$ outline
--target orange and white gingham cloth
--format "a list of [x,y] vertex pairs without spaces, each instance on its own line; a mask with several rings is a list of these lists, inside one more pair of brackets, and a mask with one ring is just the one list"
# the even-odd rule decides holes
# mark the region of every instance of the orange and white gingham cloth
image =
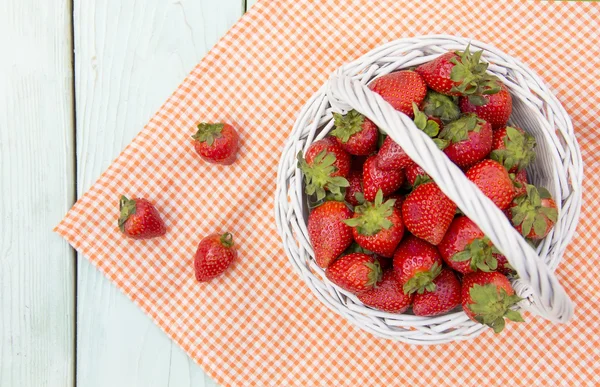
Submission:
[[[135,302],[222,386],[460,386],[482,385],[567,386],[600,385],[599,241],[600,151],[600,50],[598,44],[600,4],[592,2],[486,1],[276,0],[259,2],[230,31],[198,65],[141,132],[68,214],[56,230]],[[322,305],[294,272],[281,247],[272,210],[279,153],[301,107],[337,67],[392,39],[434,33],[461,35],[490,43],[525,62],[549,83],[573,119],[586,166],[583,213],[577,234],[556,273],[577,306],[572,322],[557,326],[526,313],[526,323],[509,325],[499,336],[489,331],[472,341],[422,347],[379,339],[352,326]],[[190,137],[199,121],[228,121],[238,128],[243,142],[238,162],[228,167],[205,164],[195,155]],[[239,250],[239,260],[226,275],[209,283],[195,282],[192,261],[198,242],[206,233],[232,231]],[[166,237],[147,241],[125,239],[117,229],[118,201],[120,195],[145,197],[156,204],[169,229]]]

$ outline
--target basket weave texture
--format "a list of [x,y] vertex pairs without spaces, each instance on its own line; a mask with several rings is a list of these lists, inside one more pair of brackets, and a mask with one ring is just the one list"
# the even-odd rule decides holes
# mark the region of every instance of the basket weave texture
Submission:
[[[436,35],[396,40],[373,50],[357,60],[339,68],[328,81],[303,107],[283,151],[279,166],[275,206],[277,226],[286,252],[294,267],[321,301],[359,327],[382,337],[418,344],[435,344],[475,337],[487,327],[471,320],[460,309],[437,317],[421,317],[410,314],[391,314],[364,306],[355,296],[341,289],[327,280],[322,269],[317,266],[307,233],[308,204],[304,193],[302,174],[296,164],[296,155],[300,150],[305,151],[313,142],[325,137],[333,127],[333,113],[344,113],[354,109],[365,115],[402,147],[407,154],[429,174],[447,196],[457,204],[464,214],[474,221],[506,257],[519,276],[512,284],[517,294],[525,299],[518,306],[555,322],[567,322],[573,314],[573,305],[555,276],[554,271],[575,231],[581,205],[582,159],[569,116],[541,79],[519,61],[484,43],[456,36]],[[559,219],[551,233],[534,249],[529,246],[501,212],[436,146],[430,138],[416,127],[410,118],[400,113],[366,86],[371,80],[391,72],[416,66],[434,59],[445,52],[464,49],[470,42],[472,50],[484,50],[482,59],[490,63],[489,70],[507,86],[513,98],[513,111],[509,123],[524,129],[535,137],[538,145],[536,161],[526,170],[534,185],[546,187],[554,197],[559,209]]]

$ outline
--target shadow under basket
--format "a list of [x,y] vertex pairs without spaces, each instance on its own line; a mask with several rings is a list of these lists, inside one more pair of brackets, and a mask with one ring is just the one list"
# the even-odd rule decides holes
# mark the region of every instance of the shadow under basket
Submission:
[[[333,112],[344,113],[354,109],[365,115],[402,147],[409,157],[423,168],[463,213],[475,222],[505,256],[518,274],[518,279],[512,281],[513,289],[524,299],[518,305],[519,309],[529,311],[554,322],[567,322],[573,314],[573,305],[553,273],[575,231],[581,206],[582,159],[570,119],[563,107],[538,76],[519,61],[484,43],[460,37],[436,35],[402,39],[380,46],[358,59],[339,68],[302,109],[280,158],[275,203],[277,227],[290,262],[309,287],[322,302],[357,326],[378,336],[415,344],[436,344],[474,338],[488,327],[469,319],[462,310],[456,309],[442,316],[420,317],[409,313],[399,314],[386,313],[363,305],[356,296],[341,289],[327,280],[322,269],[316,265],[307,230],[308,206],[301,172],[297,167],[296,155],[316,141],[325,137],[333,127]],[[421,65],[448,51],[463,50],[470,42],[472,51],[484,50],[482,59],[490,64],[488,71],[498,77],[508,88],[513,98],[513,112],[509,123],[522,128],[535,137],[537,158],[527,171],[532,183],[547,188],[556,200],[560,216],[552,232],[534,249],[518,233],[503,214],[435,145],[431,139],[416,127],[411,119],[396,110],[366,86],[371,80],[395,71]]]

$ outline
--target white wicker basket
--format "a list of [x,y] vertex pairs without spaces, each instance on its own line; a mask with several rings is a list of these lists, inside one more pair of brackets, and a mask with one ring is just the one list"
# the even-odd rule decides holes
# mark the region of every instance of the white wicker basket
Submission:
[[[518,306],[555,322],[566,322],[573,314],[573,305],[553,273],[576,228],[581,203],[582,160],[570,119],[562,106],[541,79],[519,61],[484,43],[459,37],[437,35],[402,39],[380,46],[357,60],[338,69],[329,80],[310,100],[301,111],[280,160],[275,205],[277,226],[285,249],[294,267],[321,301],[359,327],[382,337],[418,344],[435,344],[475,337],[487,327],[470,320],[460,309],[439,317],[420,317],[409,314],[392,314],[366,307],[353,295],[341,289],[327,280],[322,269],[316,265],[306,226],[308,211],[301,172],[296,165],[296,155],[301,150],[305,151],[311,143],[326,136],[333,126],[332,113],[356,109],[374,122],[404,149],[406,153],[432,177],[447,196],[455,202],[465,215],[472,219],[505,255],[521,277],[512,283],[517,293],[525,299]],[[483,59],[490,63],[489,71],[498,76],[511,92],[514,106],[510,122],[527,130],[537,139],[537,161],[527,170],[534,184],[545,186],[553,195],[559,208],[559,218],[555,227],[535,251],[527,244],[501,212],[435,145],[424,133],[416,128],[411,119],[394,109],[378,95],[369,90],[366,84],[375,78],[399,69],[411,67],[427,62],[448,51],[464,49],[469,42],[473,50],[484,49]]]

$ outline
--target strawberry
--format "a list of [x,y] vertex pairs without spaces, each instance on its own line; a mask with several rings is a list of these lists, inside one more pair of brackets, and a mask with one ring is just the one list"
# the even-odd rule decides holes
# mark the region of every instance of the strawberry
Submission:
[[358,295],[358,299],[364,304],[371,307],[384,311],[392,313],[402,313],[406,311],[410,305],[412,300],[412,295],[405,294],[402,290],[402,286],[397,280],[392,270],[383,271],[382,279],[380,283],[374,288]]
[[352,110],[345,115],[342,115],[338,113],[334,113],[334,119],[335,127],[330,133],[337,141],[345,151],[352,155],[369,155],[375,151],[377,147],[379,132],[377,126],[370,120],[355,110]]
[[525,169],[523,169],[515,173],[510,173],[509,175],[513,183],[515,192],[515,198],[522,195],[526,193],[526,187],[529,182],[527,173]]
[[421,107],[424,113],[432,119],[437,117],[440,121],[437,124],[445,123],[457,120],[460,116],[461,112],[456,102],[453,98],[430,90],[427,95]]
[[478,118],[474,115],[468,114],[446,125],[439,135],[439,138],[448,141],[448,146],[444,149],[444,153],[459,167],[467,168],[484,159],[490,153],[492,146],[492,128],[487,122]]
[[412,118],[414,116],[413,112],[412,103],[420,105],[426,96],[427,90],[425,83],[419,74],[413,71],[407,70],[403,70],[388,74],[378,78],[371,82],[369,88],[380,95],[397,110],[407,115]]
[[501,89],[496,93],[488,95],[461,97],[459,101],[460,110],[464,113],[474,113],[480,118],[489,122],[493,129],[496,130],[506,126],[512,111],[512,98],[507,88],[504,84],[498,83]]
[[551,196],[547,189],[541,187],[537,188],[532,185],[526,185],[526,194],[520,196],[514,199],[510,207],[510,217],[513,224],[517,230],[525,237],[534,240],[539,240],[547,236],[557,221],[558,217],[558,212],[556,203]]
[[381,269],[377,260],[373,257],[369,255],[361,253],[353,253],[341,257],[326,268],[325,275],[329,280],[343,289],[355,294],[359,294],[373,289],[381,279]]
[[456,206],[440,189],[434,182],[428,182],[418,186],[407,196],[403,204],[402,211],[402,215],[406,228],[414,235],[434,245],[439,244],[451,223],[456,211]]
[[327,201],[313,210],[309,215],[308,222],[308,228],[309,238],[313,247],[316,262],[320,267],[325,268],[349,247],[353,241],[352,236],[352,229],[343,222],[351,218],[353,213],[343,202]]
[[384,197],[391,194],[401,187],[404,181],[404,173],[400,170],[383,171],[377,167],[377,156],[372,156],[368,158],[363,167],[363,186],[364,198],[369,201],[373,201],[379,190],[382,190]]
[[[388,171],[402,169],[412,162],[412,161],[400,146],[388,136],[385,139],[377,155],[377,167],[384,171]],[[416,126],[432,138],[438,135],[439,131],[439,124],[433,120],[429,120],[425,114],[418,110],[418,106],[413,102],[414,121]],[[435,138],[433,139],[441,150],[447,145],[447,141]]]
[[493,255],[496,260],[498,264],[496,271],[501,273],[507,276],[512,276],[517,273],[516,272],[512,266],[511,266],[506,257],[500,253],[493,253]]
[[466,173],[467,178],[477,185],[478,188],[502,210],[506,209],[514,198],[514,186],[506,170],[502,165],[495,161],[490,159],[486,159],[471,167]]
[[504,316],[512,321],[519,322],[524,321],[520,313],[511,309],[516,304],[522,300],[515,293],[507,277],[500,273],[496,272],[477,272],[466,275],[463,279],[461,296],[463,309],[467,316],[473,320],[493,328],[494,332],[498,333],[502,331],[505,325]]
[[490,158],[504,165],[510,174],[523,170],[532,163],[536,155],[534,151],[536,144],[535,138],[527,133],[523,130],[517,127],[504,127],[495,131],[493,135],[492,150]]
[[308,195],[316,194],[317,201],[324,200],[327,190],[336,196],[336,199],[342,200],[343,197],[341,189],[348,186],[348,182],[345,178],[349,175],[351,158],[333,138],[328,137],[311,144],[307,151],[304,160],[300,151],[298,155],[298,167],[303,172],[306,186],[305,191]]
[[409,236],[403,240],[394,254],[393,263],[393,269],[398,281],[402,284],[404,293],[409,294],[415,293],[422,294],[425,290],[434,291],[436,286],[432,282],[440,273],[442,269],[442,260],[435,246],[434,246],[423,240],[409,234]]
[[492,94],[497,93],[500,89],[500,84],[497,77],[486,73],[488,64],[480,61],[482,50],[471,54],[469,45],[464,52],[458,51],[445,53],[432,61],[421,65],[414,70],[422,76],[428,87],[441,94],[456,96],[479,96],[483,94]]
[[197,281],[205,282],[219,276],[224,273],[237,257],[237,251],[234,246],[232,234],[228,233],[221,234],[213,234],[206,237],[199,243],[194,260],[195,276]]
[[458,216],[453,221],[438,247],[440,254],[449,267],[463,274],[471,273],[478,270],[485,271],[493,271],[498,269],[498,262],[494,253],[499,254],[490,241],[475,223],[465,216]]
[[166,233],[166,227],[155,207],[148,200],[139,198],[128,199],[127,197],[121,196],[119,204],[120,210],[120,216],[118,220],[118,225],[121,231],[127,236],[134,239],[149,239],[161,236]]
[[344,222],[353,228],[352,232],[354,239],[360,246],[384,257],[392,257],[397,246],[402,239],[404,232],[404,228],[401,212],[394,208],[395,200],[388,200],[383,203],[383,192],[379,190],[373,202],[366,202],[362,205],[355,208],[355,213],[352,219],[345,220]]
[[194,147],[196,151],[202,159],[208,162],[216,164],[229,165],[235,161],[239,145],[239,137],[235,129],[230,124],[216,123],[199,123],[198,130],[192,137],[194,140]]
[[414,188],[417,186],[426,182],[430,182],[431,180],[430,176],[416,163],[413,162],[404,169],[407,182]]
[[433,281],[433,285],[436,289],[432,291],[426,291],[421,294],[416,294],[413,303],[413,313],[417,316],[434,316],[446,313],[458,306],[461,302],[461,284],[452,271],[448,269],[443,269],[439,275]]
[[364,202],[364,197],[362,183],[363,179],[362,172],[356,171],[351,171],[348,176],[349,185],[346,189],[345,194],[345,200],[353,206],[357,206]]

